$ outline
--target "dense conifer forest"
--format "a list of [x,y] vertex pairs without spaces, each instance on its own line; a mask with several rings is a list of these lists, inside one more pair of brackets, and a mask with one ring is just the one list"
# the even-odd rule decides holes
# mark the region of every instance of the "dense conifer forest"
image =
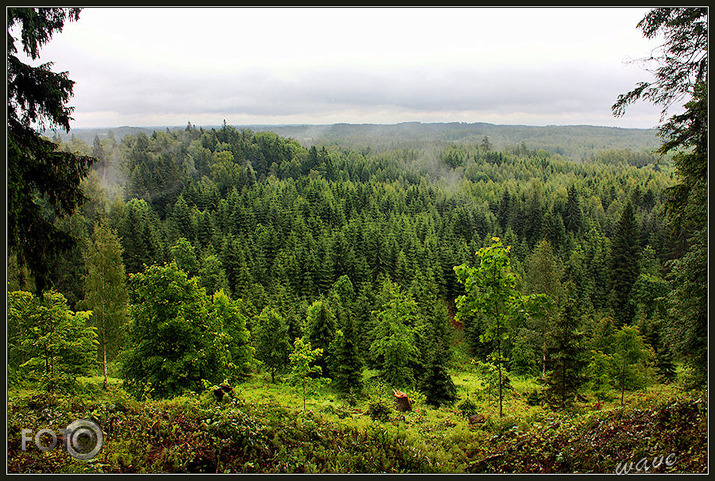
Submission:
[[[7,279],[8,471],[13,472],[668,472],[707,472],[707,332],[702,333],[703,254],[707,263],[707,226],[702,231],[702,186],[683,172],[702,144],[695,141],[693,155],[661,146],[669,131],[586,127],[529,127],[482,124],[430,124],[245,127],[228,125],[200,127],[190,123],[180,128],[97,130],[74,136],[45,132],[32,143],[59,159],[79,159],[69,173],[56,176],[59,193],[36,194],[27,210],[11,209]],[[26,437],[26,430],[69,425],[74,419],[88,419],[102,427],[102,450],[89,460],[78,459],[69,448],[49,450]],[[24,206],[18,187],[35,171],[12,167],[8,180],[14,206]],[[12,119],[11,158],[36,159]],[[702,106],[695,101],[685,110],[696,117]],[[42,221],[22,224],[28,211]]]

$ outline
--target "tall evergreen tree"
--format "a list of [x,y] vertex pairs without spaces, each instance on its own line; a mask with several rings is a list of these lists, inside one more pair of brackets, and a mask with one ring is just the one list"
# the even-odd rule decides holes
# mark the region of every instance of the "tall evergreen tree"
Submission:
[[324,355],[315,360],[321,368],[322,374],[326,377],[331,377],[326,358],[331,356],[330,346],[335,337],[336,331],[336,323],[335,316],[327,301],[322,298],[313,302],[308,309],[306,323],[306,341],[310,342],[310,345],[317,349],[321,349]]
[[546,394],[551,403],[564,409],[572,402],[586,379],[584,370],[587,359],[587,352],[585,348],[579,313],[576,300],[572,296],[573,288],[572,285],[563,311],[555,323],[553,330],[549,333],[547,355],[550,367],[546,377]]
[[638,241],[638,232],[632,205],[629,201],[624,208],[613,240],[611,266],[611,281],[612,305],[614,312],[614,320],[618,326],[631,323],[634,317],[634,307],[630,300],[632,288],[638,277],[638,261],[640,257],[640,249]]
[[67,72],[56,73],[51,70],[52,63],[44,63],[36,67],[23,63],[17,56],[19,47],[14,33],[19,30],[22,51],[34,61],[40,58],[39,50],[57,33],[61,31],[66,21],[78,21],[81,8],[7,8],[7,19],[7,229],[8,251],[15,255],[20,264],[28,266],[34,274],[39,291],[48,286],[48,266],[52,257],[73,245],[72,237],[52,224],[55,216],[63,217],[71,213],[87,199],[79,186],[95,160],[91,157],[58,150],[57,144],[43,137],[35,130],[35,126],[45,129],[60,128],[69,133],[72,108],[66,104],[73,94],[74,82],[68,78]]
[[96,160],[95,167],[100,170],[100,174],[102,179],[106,179],[107,163],[107,156],[98,135],[96,133],[92,144],[92,151],[91,156]]
[[671,106],[684,100],[684,112],[672,116],[659,129],[665,141],[658,151],[663,154],[672,152],[678,181],[668,192],[668,215],[677,236],[687,240],[687,252],[673,263],[671,281],[674,287],[670,296],[671,315],[669,325],[669,339],[677,355],[693,368],[695,373],[695,384],[702,386],[707,383],[708,355],[708,292],[707,288],[708,246],[707,200],[708,190],[708,44],[709,40],[708,21],[708,9],[703,7],[664,7],[651,9],[637,25],[647,39],[661,35],[665,40],[658,54],[648,59],[656,65],[652,82],[639,82],[631,92],[620,95],[612,108],[615,115],[623,115],[627,106],[641,99],[662,107],[662,118],[666,116]]
[[563,218],[564,224],[567,232],[578,234],[582,228],[583,220],[583,216],[579,200],[578,194],[576,190],[575,184],[572,184],[568,191],[568,195]]

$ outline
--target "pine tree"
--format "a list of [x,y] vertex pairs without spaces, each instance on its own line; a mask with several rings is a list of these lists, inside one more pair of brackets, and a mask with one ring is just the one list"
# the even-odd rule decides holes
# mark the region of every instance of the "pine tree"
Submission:
[[92,320],[98,331],[104,378],[103,388],[107,390],[108,368],[108,360],[115,357],[124,345],[128,320],[128,293],[125,280],[125,272],[122,260],[122,247],[115,233],[107,225],[95,224],[91,247],[87,260],[88,271],[84,284],[85,295],[84,306],[93,312]]

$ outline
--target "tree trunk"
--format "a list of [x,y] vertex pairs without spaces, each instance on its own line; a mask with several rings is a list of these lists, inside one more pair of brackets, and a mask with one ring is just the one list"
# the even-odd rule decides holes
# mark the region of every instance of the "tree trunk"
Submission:
[[107,365],[106,340],[103,345],[103,366],[104,376],[103,389],[107,391],[108,372]]
[[[107,366],[107,351],[106,328],[106,317],[104,312],[102,318],[102,330],[103,364],[104,380],[103,385],[103,389],[107,390],[108,371]],[[102,306],[104,310],[104,303],[103,301]]]
[[622,367],[621,380],[621,406],[623,406],[624,402],[625,381],[625,363]]
[[502,370],[501,347],[501,341],[499,338],[498,345],[498,352],[499,358],[498,362],[499,388],[499,416],[503,418],[503,410],[502,403],[503,405],[502,380]]

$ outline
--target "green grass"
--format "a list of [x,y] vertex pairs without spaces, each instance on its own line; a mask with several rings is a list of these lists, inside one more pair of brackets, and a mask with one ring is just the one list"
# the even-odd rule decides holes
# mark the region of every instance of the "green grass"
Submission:
[[[81,389],[73,395],[39,393],[29,386],[10,388],[8,408],[8,470],[12,472],[422,472],[602,472],[614,469],[613,460],[661,449],[674,449],[682,456],[681,472],[698,472],[707,461],[707,411],[702,415],[703,403],[674,384],[658,384],[626,395],[626,408],[619,407],[620,398],[596,408],[591,398],[564,412],[553,412],[546,407],[528,405],[528,393],[539,387],[535,379],[514,376],[504,399],[504,417],[499,417],[496,397],[485,394],[478,374],[466,371],[451,372],[460,398],[453,406],[429,407],[422,396],[411,391],[414,411],[403,413],[392,410],[386,421],[373,420],[368,414],[369,404],[379,398],[391,406],[394,398],[392,390],[374,376],[375,372],[365,371],[365,396],[350,404],[328,386],[307,397],[305,412],[300,389],[282,382],[270,383],[270,375],[259,372],[235,388],[236,400],[217,404],[210,391],[185,395],[169,400],[136,401],[123,391],[120,379],[110,378],[108,391],[102,390],[102,377],[80,378]],[[25,427],[40,428],[48,423],[48,412],[54,426],[65,425],[77,418],[96,419],[107,433],[107,443],[96,459],[86,463],[72,459],[66,452],[22,452],[19,448],[19,431]],[[466,398],[472,400],[476,412],[485,416],[485,422],[471,424],[459,407]],[[589,452],[589,459],[577,457],[577,452]],[[641,434],[633,437],[628,430]],[[674,414],[661,414],[670,409]]]

